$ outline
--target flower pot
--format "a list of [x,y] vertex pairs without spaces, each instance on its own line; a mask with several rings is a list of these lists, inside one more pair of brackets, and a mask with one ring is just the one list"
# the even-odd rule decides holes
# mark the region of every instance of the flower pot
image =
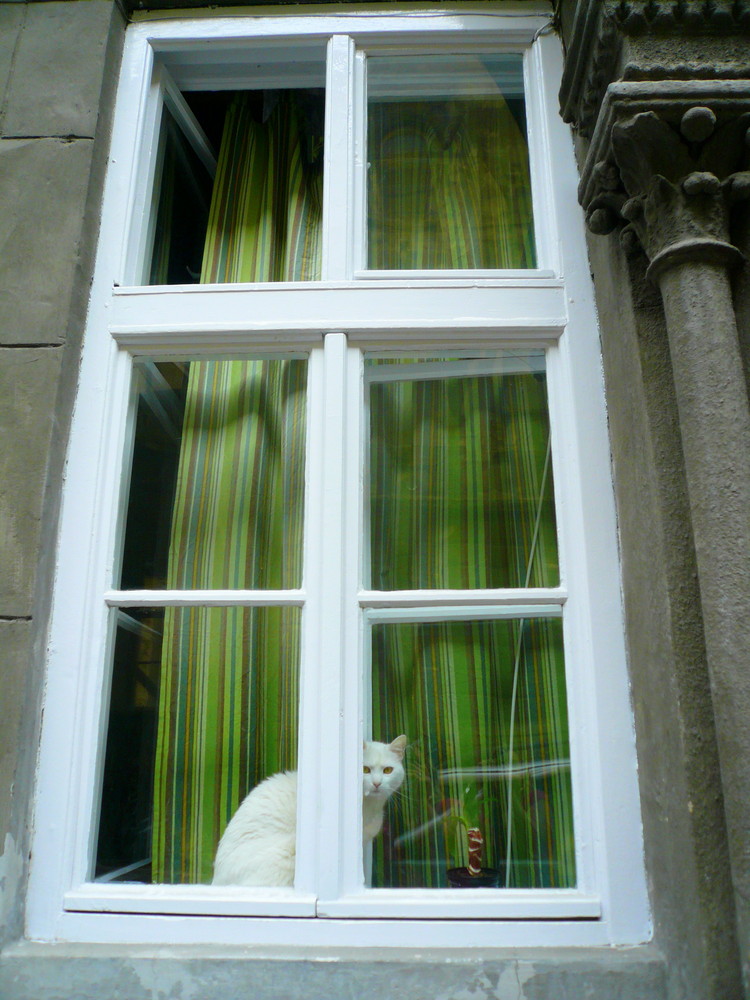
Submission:
[[492,868],[481,868],[479,875],[472,875],[467,867],[460,867],[447,870],[448,883],[451,888],[475,888],[482,887],[501,888],[503,882],[502,871]]

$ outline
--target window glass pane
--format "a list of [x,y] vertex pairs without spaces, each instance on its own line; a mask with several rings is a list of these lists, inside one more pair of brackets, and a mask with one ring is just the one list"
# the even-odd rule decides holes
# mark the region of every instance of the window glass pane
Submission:
[[186,96],[206,134],[221,136],[215,180],[211,179],[171,115],[165,111],[162,142],[164,151],[159,179],[159,196],[150,283],[221,282],[263,282],[312,280],[320,277],[320,252],[323,161],[324,90],[320,89],[260,89],[237,92],[198,93]]
[[301,586],[306,426],[306,358],[186,362],[137,362],[134,367],[139,396],[121,578],[121,588],[221,588],[280,589]]
[[300,610],[296,608],[131,608],[118,610],[98,839],[96,877],[105,880],[176,883],[211,883],[213,862],[220,836],[245,795],[269,774],[296,767],[297,745]]
[[559,576],[544,355],[542,351],[504,351],[487,358],[365,358],[365,380],[370,422],[367,510],[370,523],[370,586],[380,590],[433,588],[460,589],[556,586]]
[[212,177],[185,137],[171,113],[165,108],[163,114],[160,142],[161,165],[158,174],[158,196],[154,241],[149,280],[149,284],[171,284],[194,283],[199,281],[213,182]]
[[368,56],[368,266],[377,269],[532,268],[536,266],[521,56],[511,54],[441,55]]
[[[409,741],[405,759],[406,779],[389,804],[383,834],[373,842],[372,886],[445,888],[451,884],[448,871],[468,865],[467,829],[479,829],[483,842],[481,861],[484,881],[497,887],[572,887],[576,883],[568,726],[561,622],[558,618],[381,624],[372,627],[372,730],[375,735],[405,733]],[[451,878],[475,887],[483,883],[457,872]]]

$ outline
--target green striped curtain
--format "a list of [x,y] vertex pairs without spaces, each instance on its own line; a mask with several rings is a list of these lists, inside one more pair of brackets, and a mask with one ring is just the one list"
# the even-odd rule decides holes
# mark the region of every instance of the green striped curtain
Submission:
[[516,887],[567,887],[575,884],[568,734],[560,620],[540,620],[378,624],[373,631],[373,727],[410,734],[406,781],[391,809],[386,835],[374,846],[373,885],[445,887],[447,868],[467,865],[465,833],[457,817],[481,829],[485,840],[483,865],[501,871],[501,884]]
[[381,269],[534,268],[535,252],[527,141],[505,102],[497,96],[490,99],[380,103],[371,103],[368,110],[368,209],[369,267]]
[[[466,851],[458,816],[482,829],[485,839],[485,865],[503,871],[503,884],[518,886],[568,886],[576,884],[565,682],[561,621],[536,619],[375,625],[372,642],[372,714],[374,735],[406,732],[410,738],[405,785],[393,806],[387,835],[374,845],[373,884],[383,886],[443,886],[446,867],[466,865]],[[549,587],[559,582],[545,381],[541,372],[375,383],[370,390],[370,560],[375,589]]]
[[[560,622],[519,620],[374,626],[372,641],[372,724],[375,738],[389,739],[403,731],[410,737],[407,781],[391,809],[385,835],[374,845],[373,886],[445,886],[445,868],[467,864],[466,846],[458,817],[481,828],[486,841],[484,865],[501,870],[503,884],[517,886],[569,886],[576,883],[564,662]],[[532,587],[555,586],[559,579],[545,379],[539,373],[375,384],[370,391],[370,583],[375,589]],[[376,103],[369,107],[368,233],[371,268],[528,268],[536,265],[526,139],[504,101],[494,99]]]
[[[245,794],[268,774],[296,766],[300,619],[298,609],[170,609],[166,609],[156,755],[153,830],[153,880],[170,883],[211,881],[214,852],[223,829]],[[294,358],[273,360],[204,361],[191,363],[172,523],[167,587],[177,588],[291,588],[301,586],[306,396],[306,361]],[[274,106],[266,121],[259,121],[254,95],[238,95],[228,109],[213,195],[201,277],[202,282],[305,280],[319,277],[322,170],[308,155],[305,110],[293,95],[273,95]]]
[[[445,864],[457,853],[450,814],[481,814],[491,863],[511,862],[508,882],[521,885],[574,884],[564,678],[560,622],[481,622],[377,626],[373,632],[372,709],[374,739],[409,734],[408,779],[375,852],[374,885],[443,885]],[[385,482],[372,522],[373,586],[499,586],[550,585],[558,579],[543,379],[530,375],[431,384],[405,382],[373,406],[373,478]],[[246,792],[269,773],[296,765],[299,614],[293,609],[201,609],[166,609],[156,755],[153,830],[153,879],[164,882],[209,882],[213,855],[222,830]],[[302,486],[304,471],[305,362],[292,358],[273,361],[206,361],[191,363],[171,536],[168,587],[296,587],[301,581]],[[259,123],[254,98],[238,96],[228,112],[214,191],[202,272],[202,281],[306,280],[319,277],[321,176],[309,139],[309,119],[293,95],[276,96],[274,109]],[[478,167],[472,185],[462,184],[457,147],[431,144],[431,189],[442,206],[440,239],[421,227],[417,177],[404,181],[397,212],[399,230],[370,226],[371,267],[533,266],[528,177],[513,180],[520,153],[498,162],[498,133],[485,159],[506,179],[504,192]],[[432,479],[429,504],[416,505],[402,463],[388,458],[394,429],[415,427],[413,467]],[[518,149],[518,127],[505,118],[506,147]],[[447,489],[459,469],[467,484],[458,491]],[[408,141],[403,122],[391,148]],[[387,186],[398,190],[403,182],[392,172]],[[379,197],[376,178],[371,189],[371,208]],[[404,257],[398,247],[410,244],[418,248]],[[465,502],[466,489],[475,497],[470,511]],[[498,208],[487,210],[487,190]],[[488,465],[486,455],[502,453]]]
[[[549,427],[544,373],[535,373],[419,379],[371,384],[369,393],[370,435],[369,501],[370,505],[371,584],[375,589],[552,587],[559,583],[553,486],[549,458]],[[538,366],[542,359],[530,355],[529,366]],[[372,372],[378,359],[371,359],[366,368]]]
[[238,95],[228,110],[221,147],[203,262],[201,282],[244,282],[313,280],[320,277],[320,255],[322,188],[322,138],[310,137],[310,131],[320,124],[315,116],[308,113],[308,104],[291,93],[282,92],[270,95],[274,105],[265,122],[257,122],[257,111],[252,95]]

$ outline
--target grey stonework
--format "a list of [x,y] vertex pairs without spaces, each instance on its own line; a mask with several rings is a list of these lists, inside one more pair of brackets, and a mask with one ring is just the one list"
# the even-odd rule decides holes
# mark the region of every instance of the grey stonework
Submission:
[[87,998],[114,1000],[222,1000],[247,997],[253,1000],[440,1000],[609,1000],[655,1000],[664,996],[664,965],[658,953],[645,948],[635,961],[625,952],[581,949],[576,955],[551,949],[529,957],[511,954],[473,958],[464,953],[436,956],[426,949],[417,959],[364,949],[356,961],[334,952],[313,955],[239,957],[199,948],[169,949],[161,953],[149,949],[54,946],[43,948],[29,944],[11,947],[0,970],[0,996],[21,1000],[83,1000]]
[[[5,949],[0,962],[0,996],[9,1000],[92,998],[314,998],[488,1000],[728,1000],[750,996],[741,970],[748,953],[746,906],[750,844],[750,755],[743,730],[748,694],[747,612],[750,488],[747,387],[750,368],[750,269],[736,251],[750,251],[750,221],[745,198],[747,77],[750,52],[750,0],[559,0],[557,14],[568,52],[560,107],[574,129],[582,175],[581,198],[593,229],[589,246],[600,320],[621,548],[625,613],[654,942],[628,949],[528,949],[499,953],[397,954],[254,953],[248,949],[161,949],[35,944],[22,938],[29,826],[61,479],[96,237],[115,80],[124,30],[123,9],[145,6],[137,0],[62,0],[48,3],[0,3],[0,431],[6,445],[0,454],[0,649],[3,716],[0,733],[0,918]],[[199,6],[202,1],[154,0],[152,7]],[[693,249],[671,253],[686,238]]]
[[0,561],[3,568],[1,596],[4,616],[10,621],[33,619],[36,564],[29,557],[29,553],[38,553],[41,541],[41,527],[48,459],[53,429],[54,411],[49,407],[40,407],[40,403],[59,382],[62,357],[61,349],[56,346],[0,348],[0,397],[3,401],[4,440],[18,442],[19,446],[3,448],[0,458],[0,475],[2,483]]
[[82,218],[85,210],[93,145],[93,139],[25,138],[3,138],[0,142],[0,183],[4,204],[17,209],[0,215],[0,242],[8,251],[0,257],[0,344],[9,346],[63,344],[68,336],[67,318],[74,302],[76,272],[78,268]]
[[[746,79],[750,49],[750,4],[743,2],[580,2],[566,11],[570,43],[561,100],[565,117],[578,128],[581,170],[580,199],[586,210],[600,319],[623,556],[624,586],[648,864],[652,877],[656,935],[667,955],[671,986],[680,996],[741,997],[750,979],[750,798],[748,586],[750,575],[750,410],[747,375],[748,265],[738,246],[746,246],[750,131],[750,88]],[[651,629],[642,634],[655,598],[671,594],[693,594],[679,605],[695,638],[679,663],[668,647],[655,657]],[[672,469],[657,521],[641,519],[637,512],[644,485],[658,485]],[[670,505],[681,497],[679,515],[661,540],[666,548],[649,549],[648,542]],[[654,555],[685,570],[654,589]],[[665,415],[674,428],[658,452],[642,448],[664,430]],[[642,394],[645,406],[635,435],[633,396]],[[659,817],[648,799],[670,786]],[[663,682],[676,685],[674,706],[663,705]],[[675,880],[675,858],[691,862]],[[657,348],[660,368],[643,362]],[[665,711],[656,715],[648,703],[654,696]],[[629,463],[639,467],[639,483],[627,473]],[[632,364],[623,365],[623,352],[629,342]],[[654,390],[661,405],[648,404]]]
[[4,135],[21,137],[29,136],[94,137],[97,128],[104,73],[111,74],[113,67],[105,61],[112,4],[93,2],[88,4],[49,2],[28,4],[14,55],[12,76],[8,85],[3,124]]

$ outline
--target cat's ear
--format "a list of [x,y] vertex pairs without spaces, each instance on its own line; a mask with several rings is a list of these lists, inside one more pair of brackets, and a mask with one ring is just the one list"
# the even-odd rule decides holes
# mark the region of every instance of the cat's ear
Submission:
[[400,735],[389,744],[389,749],[400,758],[402,759],[407,745],[407,739],[406,735]]

